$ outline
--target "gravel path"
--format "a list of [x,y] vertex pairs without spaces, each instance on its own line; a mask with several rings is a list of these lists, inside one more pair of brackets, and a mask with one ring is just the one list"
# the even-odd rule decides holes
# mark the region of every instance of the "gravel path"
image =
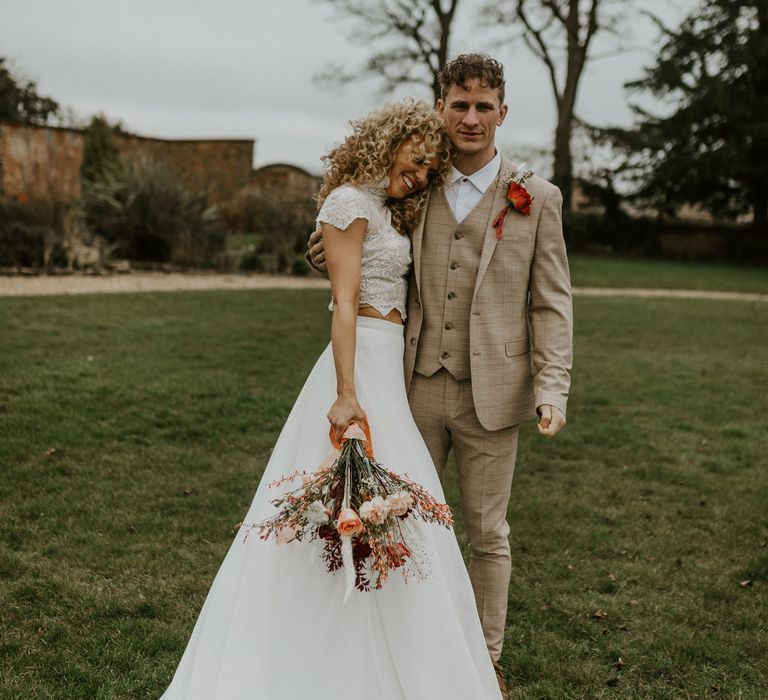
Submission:
[[326,280],[315,277],[295,277],[255,274],[185,273],[134,272],[126,274],[104,275],[28,276],[12,276],[0,277],[0,296],[28,296],[139,292],[161,292],[187,290],[258,289],[320,289],[330,287]]
[[[327,280],[315,277],[292,277],[256,274],[176,273],[132,272],[132,273],[100,276],[92,275],[40,276],[0,276],[0,296],[32,296],[140,292],[155,292],[191,290],[252,289],[328,289]],[[734,300],[768,302],[768,294],[672,289],[574,287],[574,295],[581,296],[671,297],[676,298]]]
[[591,296],[655,297],[697,299],[724,300],[754,301],[759,302],[768,302],[768,294],[725,291],[646,288],[574,287],[574,295]]

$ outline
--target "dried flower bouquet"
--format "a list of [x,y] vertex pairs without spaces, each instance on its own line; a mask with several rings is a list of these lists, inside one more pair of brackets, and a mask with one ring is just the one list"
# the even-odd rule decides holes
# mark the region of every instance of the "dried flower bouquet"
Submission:
[[302,478],[302,485],[271,502],[279,512],[258,524],[241,526],[246,530],[244,542],[252,528],[256,528],[262,541],[273,538],[278,546],[293,541],[319,541],[322,545],[322,557],[330,573],[345,568],[346,578],[345,601],[354,587],[361,591],[381,588],[391,570],[400,569],[405,579],[411,574],[424,578],[429,554],[420,544],[418,535],[410,525],[411,518],[452,528],[453,520],[449,505],[437,501],[419,484],[382,466],[374,460],[368,424],[353,423],[344,434],[342,440],[314,473],[297,472],[272,483],[271,488]]

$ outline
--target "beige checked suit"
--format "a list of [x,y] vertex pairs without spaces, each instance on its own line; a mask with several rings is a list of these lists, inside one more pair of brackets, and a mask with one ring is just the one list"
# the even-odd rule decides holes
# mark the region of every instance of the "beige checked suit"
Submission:
[[561,195],[557,187],[534,175],[524,183],[533,197],[530,217],[513,210],[508,214],[500,241],[490,222],[504,206],[506,189],[516,167],[503,157],[498,177],[463,221],[457,224],[442,190],[432,189],[424,216],[412,235],[414,264],[409,291],[404,367],[412,412],[441,476],[451,447],[456,457],[463,515],[470,542],[470,574],[488,647],[494,661],[499,658],[503,642],[511,564],[506,517],[517,448],[518,424],[534,416],[538,406],[550,403],[566,413],[572,350],[572,312],[569,274],[561,222]]

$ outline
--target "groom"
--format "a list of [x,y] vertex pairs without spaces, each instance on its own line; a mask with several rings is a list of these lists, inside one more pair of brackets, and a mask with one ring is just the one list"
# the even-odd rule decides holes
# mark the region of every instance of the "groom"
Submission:
[[[511,565],[507,512],[514,469],[520,423],[538,414],[538,432],[551,438],[564,427],[572,350],[572,310],[569,271],[562,231],[560,190],[545,180],[533,175],[523,182],[532,199],[528,214],[511,206],[503,223],[495,227],[517,168],[495,149],[495,132],[507,115],[503,66],[482,53],[458,56],[440,71],[441,97],[436,104],[457,151],[452,176],[444,190],[431,189],[425,213],[412,235],[414,265],[410,282],[405,337],[405,380],[412,412],[441,477],[451,448],[456,458],[462,513],[470,544],[469,572],[484,633],[504,698],[509,697],[499,663],[504,635]],[[311,261],[323,268],[322,244],[315,233],[310,240]]]

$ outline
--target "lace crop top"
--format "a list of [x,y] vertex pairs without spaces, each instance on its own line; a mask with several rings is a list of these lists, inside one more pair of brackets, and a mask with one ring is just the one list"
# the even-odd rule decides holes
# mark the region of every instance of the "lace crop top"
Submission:
[[[317,215],[317,223],[327,223],[343,231],[356,219],[363,218],[368,222],[362,250],[359,302],[370,306],[384,316],[395,308],[405,320],[406,310],[408,276],[412,259],[410,239],[398,233],[391,223],[391,213],[385,205],[385,196],[372,187],[342,185],[330,192]],[[335,308],[332,300],[328,309]]]

